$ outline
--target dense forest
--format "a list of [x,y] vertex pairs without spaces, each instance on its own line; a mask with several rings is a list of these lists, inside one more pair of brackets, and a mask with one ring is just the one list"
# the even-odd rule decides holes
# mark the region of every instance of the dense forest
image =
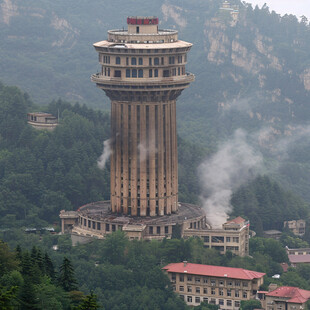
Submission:
[[[13,306],[4,309],[17,309],[20,304],[23,309],[97,309],[95,306],[91,308],[83,307],[84,303],[91,301],[102,309],[117,310],[190,309],[173,291],[167,276],[161,270],[166,264],[185,260],[195,263],[235,267],[255,270],[266,273],[264,285],[260,288],[266,290],[270,282],[280,285],[298,286],[304,289],[310,289],[310,266],[302,265],[296,268],[290,268],[288,272],[283,273],[280,263],[289,261],[283,245],[285,240],[278,241],[256,237],[250,240],[251,256],[242,258],[234,255],[229,252],[225,255],[221,255],[216,250],[204,248],[201,239],[192,238],[187,240],[179,239],[166,240],[162,242],[154,240],[150,242],[142,241],[129,241],[121,230],[110,235],[104,240],[95,240],[89,244],[72,247],[68,236],[46,234],[41,236],[21,234],[16,230],[2,233],[2,237],[15,251],[9,250],[7,243],[0,242],[0,262],[2,267],[0,273],[0,303]],[[216,310],[217,306],[203,304],[196,310]],[[59,244],[59,251],[53,251],[50,246],[55,243]],[[282,278],[276,279],[271,277],[275,274],[280,274]],[[22,249],[18,244],[24,244]]]
[[[58,223],[60,210],[76,210],[79,206],[91,202],[110,199],[109,165],[103,171],[98,168],[97,161],[103,149],[103,141],[108,139],[110,124],[109,115],[100,111],[96,111],[78,104],[72,105],[61,100],[53,101],[45,107],[46,111],[60,116],[60,125],[52,132],[36,130],[26,123],[26,112],[41,109],[29,100],[28,96],[15,87],[10,87],[0,84],[0,199],[0,224],[2,228],[6,228],[26,226],[31,227],[43,227],[49,224]],[[179,139],[180,161],[180,177],[182,193],[179,198],[187,202],[198,202],[199,188],[195,167],[198,165],[205,153],[204,149]]]
[[[109,164],[103,171],[98,168],[97,161],[103,149],[103,141],[109,137],[109,131],[110,123],[108,113],[99,112],[78,104],[72,105],[61,100],[53,101],[45,107],[47,112],[60,116],[60,125],[52,132],[36,130],[26,123],[26,113],[40,108],[30,101],[28,96],[15,87],[9,87],[1,84],[0,89],[0,205],[0,222],[2,229],[23,226],[40,228],[60,221],[58,217],[60,210],[75,210],[82,205],[91,202],[109,199]],[[299,218],[308,218],[309,206],[302,199],[283,189],[275,182],[266,177],[257,177],[253,182],[237,190],[232,197],[233,215],[241,215],[250,219],[255,230],[260,234],[263,229],[282,229],[283,221]],[[212,153],[207,149],[179,138],[178,142],[179,158],[179,183],[180,201],[192,203],[200,203],[199,197],[201,190],[196,168],[204,159],[205,153]]]

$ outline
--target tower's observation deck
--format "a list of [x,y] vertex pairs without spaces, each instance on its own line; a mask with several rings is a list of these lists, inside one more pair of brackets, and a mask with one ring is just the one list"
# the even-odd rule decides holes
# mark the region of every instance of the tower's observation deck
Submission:
[[92,76],[92,81],[105,92],[111,101],[111,138],[112,144],[111,167],[111,206],[112,212],[128,215],[139,216],[152,216],[170,214],[176,212],[178,208],[178,182],[177,149],[176,116],[176,99],[181,93],[194,79],[194,75],[186,72],[187,54],[193,44],[178,40],[178,33],[174,30],[159,30],[157,17],[129,17],[127,20],[128,30],[108,30],[108,40],[95,43],[94,47],[99,54],[99,60],[101,67],[101,72]]

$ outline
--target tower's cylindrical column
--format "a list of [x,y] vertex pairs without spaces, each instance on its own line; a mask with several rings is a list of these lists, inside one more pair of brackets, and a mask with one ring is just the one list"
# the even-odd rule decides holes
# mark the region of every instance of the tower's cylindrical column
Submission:
[[176,100],[162,102],[150,102],[146,103],[136,102],[128,102],[112,101],[111,116],[112,139],[111,172],[111,203],[113,212],[127,214],[135,216],[152,216],[168,214],[177,210],[176,202],[178,201],[177,171],[176,118]]

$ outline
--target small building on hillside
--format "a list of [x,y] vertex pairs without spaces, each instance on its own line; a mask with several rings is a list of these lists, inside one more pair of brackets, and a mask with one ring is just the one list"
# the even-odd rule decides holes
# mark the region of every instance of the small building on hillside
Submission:
[[166,266],[162,269],[167,273],[175,292],[190,306],[198,306],[201,302],[206,301],[210,304],[219,305],[220,309],[239,309],[242,300],[247,300],[254,299],[259,288],[263,283],[264,273],[238,268],[214,266],[182,262],[184,263],[173,263]]
[[226,16],[224,15],[229,16],[230,14],[232,21],[232,26],[235,26],[238,20],[239,13],[239,9],[238,5],[232,5],[226,0],[225,0],[219,10],[222,17]]
[[279,240],[282,234],[282,232],[278,230],[268,230],[263,232],[263,236],[266,238],[271,238],[277,240]]
[[310,248],[301,248],[291,249],[287,247],[286,246],[286,251],[288,255],[289,260],[292,267],[296,267],[299,264],[309,264],[310,262]]
[[278,309],[286,310],[294,310],[305,309],[306,302],[310,299],[310,291],[304,290],[294,287],[283,286],[265,294],[265,310],[280,310]]
[[306,221],[301,219],[297,220],[285,221],[284,224],[284,228],[288,228],[289,230],[293,232],[294,235],[299,236],[304,236],[305,232],[306,225]]
[[206,229],[200,230],[196,227],[191,225],[185,230],[182,237],[187,238],[195,236],[200,237],[204,243],[204,247],[209,248],[213,248],[220,251],[221,254],[224,254],[228,251],[240,256],[245,256],[249,255],[249,229],[250,223],[246,220],[241,217],[236,218],[228,221],[222,225],[222,229]]
[[51,114],[43,112],[34,112],[30,113],[27,113],[27,122],[33,127],[37,129],[54,130],[55,128],[58,124],[58,119],[54,116]]
[[290,263],[292,267],[295,267],[300,264],[310,264],[310,254],[301,255],[289,254],[288,256]]

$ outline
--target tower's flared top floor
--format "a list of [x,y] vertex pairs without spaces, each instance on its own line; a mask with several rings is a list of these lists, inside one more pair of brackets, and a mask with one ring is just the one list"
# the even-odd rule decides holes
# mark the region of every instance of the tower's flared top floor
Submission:
[[126,43],[143,44],[170,43],[178,41],[178,33],[176,30],[172,30],[166,29],[162,30],[158,28],[158,18],[153,16],[147,17],[136,16],[136,17],[127,17],[128,30],[124,29],[108,30],[108,41],[115,43]]

